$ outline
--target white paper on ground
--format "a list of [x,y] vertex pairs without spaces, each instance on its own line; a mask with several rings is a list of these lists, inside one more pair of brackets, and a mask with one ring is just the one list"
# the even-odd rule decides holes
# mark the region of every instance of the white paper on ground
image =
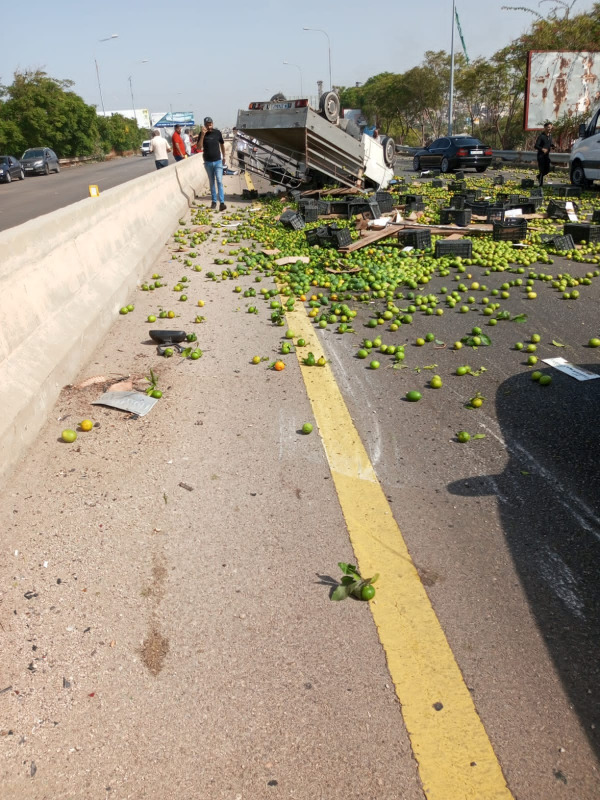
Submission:
[[505,218],[508,217],[515,217],[522,216],[523,213],[521,208],[516,208],[518,209],[512,209],[505,211]]
[[115,408],[135,414],[141,417],[146,415],[153,407],[158,402],[158,398],[153,398],[140,392],[134,391],[125,391],[123,392],[107,392],[102,395],[96,400],[91,403],[94,405],[103,405]]
[[561,357],[555,357],[557,358],[542,359],[543,362],[572,377],[580,381],[585,381],[600,378],[600,374],[597,374],[581,367],[575,366]]

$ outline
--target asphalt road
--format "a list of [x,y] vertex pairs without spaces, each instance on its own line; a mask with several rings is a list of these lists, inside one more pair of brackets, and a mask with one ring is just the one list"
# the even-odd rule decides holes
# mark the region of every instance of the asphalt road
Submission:
[[[158,372],[165,395],[149,416],[133,421],[109,409],[88,405],[99,390],[64,390],[30,454],[0,497],[6,544],[0,555],[5,590],[0,607],[6,682],[4,783],[15,798],[77,795],[80,787],[117,798],[175,793],[179,796],[414,799],[424,797],[406,731],[371,617],[363,603],[329,604],[326,585],[337,561],[354,558],[320,438],[297,435],[300,424],[313,418],[296,359],[291,355],[282,374],[249,363],[255,353],[274,361],[285,329],[274,327],[261,300],[256,317],[231,283],[204,278],[223,247],[221,233],[197,248],[202,274],[189,271],[191,300],[204,299],[205,324],[193,325],[195,310],[177,302],[178,325],[195,329],[205,356],[197,362],[158,359],[147,336],[146,314],[174,306],[171,287],[185,269],[167,246],[155,265],[168,287],[135,296],[135,314],[118,319],[81,376]],[[502,305],[529,318],[488,327],[478,302],[466,315],[447,308],[441,317],[413,313],[413,322],[394,332],[378,326],[383,342],[407,347],[402,370],[384,353],[376,372],[354,356],[377,303],[356,306],[355,335],[315,329],[314,340],[325,353],[514,796],[520,800],[594,800],[598,797],[600,477],[597,464],[600,379],[580,383],[540,363],[536,366],[553,378],[547,388],[536,384],[514,343],[540,333],[539,358],[559,355],[600,375],[600,352],[584,346],[598,331],[599,278],[574,301],[566,301],[548,284],[536,284],[538,299],[527,300],[516,286]],[[490,334],[492,345],[475,350],[413,344],[429,331],[448,346],[476,325]],[[56,442],[61,428],[89,415],[101,426],[79,437],[75,448]],[[470,267],[460,280],[485,284],[490,291],[518,275]],[[591,267],[557,259],[545,272],[583,274]],[[431,279],[426,293],[457,286],[452,274]],[[460,364],[487,369],[477,377],[454,375]],[[486,436],[462,445],[455,440],[459,429]],[[478,411],[463,405],[478,391],[486,399]],[[403,400],[409,388],[424,393],[419,404]],[[442,389],[427,388],[433,371],[444,379]],[[234,177],[227,182],[229,201],[242,183]],[[235,279],[241,286],[256,286],[254,275]],[[402,592],[389,582],[378,593]]]
[[139,156],[118,158],[107,161],[63,168],[59,174],[53,173],[49,175],[27,177],[24,181],[14,181],[9,184],[0,184],[0,230],[7,229],[85,198],[89,197],[88,186],[97,184],[101,192],[145,174],[155,169],[153,158]]

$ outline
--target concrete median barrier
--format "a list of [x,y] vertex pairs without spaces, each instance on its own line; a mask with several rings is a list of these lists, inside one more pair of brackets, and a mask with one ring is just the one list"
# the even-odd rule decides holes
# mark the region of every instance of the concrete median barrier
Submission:
[[73,380],[118,315],[119,308],[129,300],[140,279],[153,264],[158,253],[197,193],[206,194],[207,180],[202,158],[197,156],[108,190],[96,198],[89,198],[0,233],[0,411],[0,475],[5,477],[38,433],[63,386]]

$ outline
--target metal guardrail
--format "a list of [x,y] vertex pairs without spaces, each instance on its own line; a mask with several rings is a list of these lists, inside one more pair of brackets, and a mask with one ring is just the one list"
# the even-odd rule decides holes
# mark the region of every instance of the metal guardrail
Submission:
[[[492,153],[493,157],[502,159],[503,161],[533,163],[537,160],[537,151],[515,151],[493,150]],[[551,162],[560,165],[568,165],[570,156],[570,153],[551,153]],[[396,145],[396,151],[399,155],[412,156],[421,148]]]

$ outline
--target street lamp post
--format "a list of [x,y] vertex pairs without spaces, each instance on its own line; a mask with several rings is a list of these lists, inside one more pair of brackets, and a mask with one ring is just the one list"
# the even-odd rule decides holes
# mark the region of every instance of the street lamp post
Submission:
[[327,37],[328,45],[329,72],[329,76],[330,90],[334,89],[333,88],[332,78],[331,61],[331,50],[330,39],[328,33],[323,29],[318,29],[310,27],[303,27],[303,31],[315,31],[323,33]]
[[302,70],[300,66],[296,64],[284,60],[283,63],[285,65],[295,66],[299,71],[300,75],[300,96],[302,99],[303,93],[303,81]]
[[451,40],[451,59],[450,76],[449,99],[448,126],[448,136],[452,136],[453,130],[453,110],[454,102],[453,104],[454,82],[454,40],[455,18],[455,0],[452,0],[452,17]]
[[[98,85],[101,103],[103,114],[105,117],[105,110],[102,92],[98,62],[95,56],[94,59],[96,69]],[[113,34],[110,36],[97,41],[102,42],[110,41],[114,39],[118,38],[118,34]]]
[[[131,98],[132,106],[133,119],[135,120],[136,124],[138,124],[136,111],[135,108],[134,98],[132,84],[132,78],[131,74],[128,78],[130,89]],[[141,64],[148,63],[150,59],[144,59],[137,63]]]

